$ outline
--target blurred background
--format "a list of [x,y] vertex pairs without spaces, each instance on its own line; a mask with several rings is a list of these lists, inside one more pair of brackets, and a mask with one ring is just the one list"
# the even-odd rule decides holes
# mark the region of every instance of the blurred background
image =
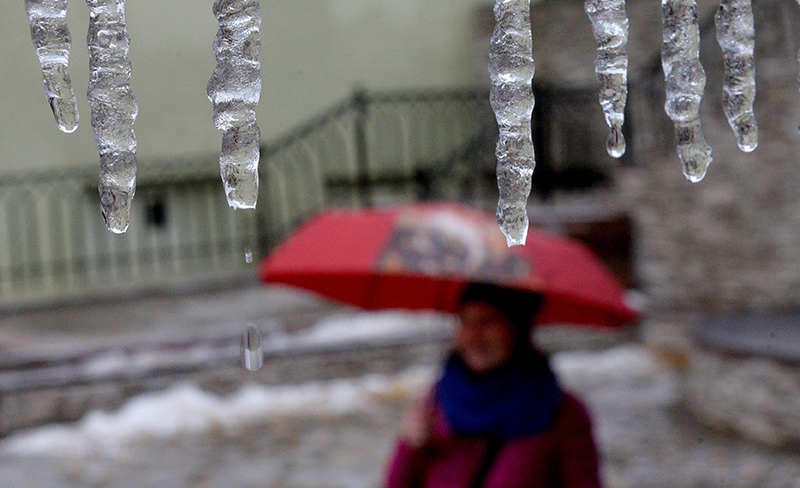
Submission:
[[[98,159],[85,98],[87,8],[71,1],[68,18],[73,40],[70,71],[82,118],[75,134],[59,133],[46,102],[23,3],[8,6],[0,19],[4,42],[0,57],[0,438],[0,486],[378,486],[401,411],[435,379],[435,366],[448,348],[450,317],[397,313],[370,315],[303,293],[258,283],[257,264],[294,229],[323,208],[375,206],[423,200],[453,200],[493,212],[497,197],[494,152],[497,128],[488,101],[487,46],[495,22],[487,0],[402,1],[346,0],[262,1],[261,188],[257,210],[233,212],[227,205],[217,169],[221,134],[214,129],[205,89],[215,63],[211,45],[217,29],[210,2],[138,0],[127,5],[140,173],[129,231],[120,236],[105,230],[96,189]],[[606,127],[597,98],[592,30],[580,0],[541,0],[531,5],[535,60],[533,128],[537,162],[528,213],[535,226],[584,241],[609,267],[644,315],[639,325],[613,332],[553,327],[539,332],[567,386],[583,394],[593,412],[607,486],[800,486],[800,314],[800,178],[797,166],[800,95],[797,86],[800,10],[788,2],[762,0],[755,3],[759,146],[755,153],[740,153],[722,110],[722,55],[715,40],[712,3],[699,4],[702,61],[708,77],[701,117],[714,160],[704,181],[693,185],[682,176],[671,123],[664,112],[660,9],[653,1],[629,0],[629,93],[625,127],[628,149],[619,161],[605,154]],[[265,367],[254,373],[239,367],[239,336],[249,323],[264,333]]]

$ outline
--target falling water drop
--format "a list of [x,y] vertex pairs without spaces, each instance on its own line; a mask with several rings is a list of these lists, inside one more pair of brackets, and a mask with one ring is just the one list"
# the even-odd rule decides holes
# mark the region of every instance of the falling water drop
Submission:
[[739,148],[746,153],[757,149],[758,129],[753,109],[756,90],[754,54],[755,34],[751,0],[721,0],[719,9],[716,14],[715,21],[718,42],[723,53],[724,76],[723,95],[723,108],[730,125],[736,135]]
[[530,0],[497,0],[494,7],[496,24],[489,46],[489,72],[491,81],[490,100],[499,128],[499,136],[496,148],[498,189],[500,194],[497,209],[498,225],[506,237],[508,246],[525,244],[529,225],[526,207],[531,188],[531,179],[535,164],[531,127],[531,116],[534,104],[534,99],[531,84],[535,69],[532,51],[532,39],[530,23]]
[[66,22],[67,0],[26,0],[25,5],[29,20],[31,36],[42,69],[44,88],[58,127],[62,132],[71,133],[77,129],[79,117],[75,96],[68,71],[68,61],[71,44],[71,36]]
[[662,65],[666,82],[666,92],[665,111],[673,122],[677,141],[677,151],[683,166],[684,175],[692,182],[698,182],[703,179],[712,160],[711,149],[705,141],[700,123],[699,108],[706,81],[705,72],[699,60],[699,33],[696,0],[662,0],[663,39],[662,50]]
[[256,122],[256,108],[260,97],[261,83],[259,54],[261,43],[260,31],[261,15],[258,0],[214,0],[213,11],[220,26],[213,44],[217,65],[207,85],[207,94],[213,105],[213,120],[217,129],[224,131],[220,156],[220,171],[229,205],[234,208],[255,208],[258,191],[258,171],[260,140],[260,130]]
[[615,158],[619,158],[625,153],[626,147],[626,143],[620,126],[612,125],[609,132],[606,146],[608,154]]
[[591,21],[597,46],[597,58],[595,62],[595,71],[601,86],[599,100],[604,112],[606,122],[610,129],[607,144],[607,153],[613,157],[618,158],[624,154],[626,147],[625,140],[621,129],[624,122],[624,112],[627,99],[627,81],[628,59],[627,55],[628,23],[625,7],[625,0],[585,0],[585,10]]
[[244,248],[244,254],[245,262],[250,265],[253,261],[253,254],[252,250],[249,246]]
[[263,366],[263,349],[260,332],[256,326],[250,323],[242,334],[241,357],[242,364],[248,371],[256,371]]
[[108,229],[115,233],[124,233],[128,227],[130,216],[130,204],[135,194],[136,180],[136,140],[133,125],[138,112],[138,106],[131,89],[131,64],[128,59],[129,43],[125,20],[125,0],[86,0],[90,12],[89,29],[87,37],[90,73],[87,95],[91,110],[91,122],[100,156],[100,181],[98,187],[100,195],[102,213]]

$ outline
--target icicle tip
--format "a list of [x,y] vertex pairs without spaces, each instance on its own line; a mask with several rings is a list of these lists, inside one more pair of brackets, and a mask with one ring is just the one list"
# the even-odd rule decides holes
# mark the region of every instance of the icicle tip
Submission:
[[712,161],[711,155],[699,155],[693,159],[684,159],[684,165],[683,174],[691,183],[697,183],[703,180],[706,175],[709,166]]
[[529,220],[524,205],[520,208],[507,208],[501,204],[497,208],[497,221],[500,229],[506,238],[507,246],[510,247],[525,244],[529,227]]
[[126,232],[128,228],[130,219],[130,205],[133,195],[126,192],[121,191],[101,185],[99,188],[101,204],[101,212],[108,230],[116,234],[122,234]]

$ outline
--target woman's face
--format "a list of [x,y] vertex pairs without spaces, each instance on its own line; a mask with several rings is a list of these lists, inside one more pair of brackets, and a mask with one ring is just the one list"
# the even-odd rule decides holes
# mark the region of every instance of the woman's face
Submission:
[[502,365],[511,357],[515,344],[515,340],[512,327],[507,318],[494,306],[489,303],[480,301],[472,301],[462,304],[459,310],[460,322],[456,330],[455,341],[455,349],[469,369],[476,373],[482,373],[496,368]]

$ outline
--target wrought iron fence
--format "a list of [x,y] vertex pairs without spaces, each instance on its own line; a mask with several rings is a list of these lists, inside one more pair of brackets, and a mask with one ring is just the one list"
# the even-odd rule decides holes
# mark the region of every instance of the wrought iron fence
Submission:
[[293,228],[325,205],[357,206],[443,194],[450,187],[432,181],[459,172],[454,168],[470,164],[470,151],[480,131],[480,118],[475,115],[483,98],[474,89],[421,92],[358,93],[286,136],[262,147],[261,187],[257,211],[234,211],[227,206],[218,175],[217,155],[162,161],[141,161],[129,232],[120,236],[106,231],[98,208],[95,170],[83,169],[32,174],[0,176],[0,306],[5,308],[57,299],[79,298],[203,280],[240,278],[252,275],[254,262]]
[[334,108],[287,137],[265,147],[265,192],[259,199],[267,204],[260,208],[259,222],[266,227],[259,234],[262,238],[260,249],[268,249],[294,227],[324,206],[369,206],[395,201],[409,201],[428,196],[443,196],[439,192],[432,194],[430,179],[441,179],[456,167],[470,164],[468,151],[481,133],[481,119],[478,115],[478,108],[486,98],[474,90],[466,89],[457,91],[373,93],[356,92],[351,99]]
[[[82,298],[169,285],[253,276],[255,263],[295,227],[325,206],[356,207],[437,198],[495,204],[494,149],[497,130],[485,90],[449,90],[394,92],[358,92],[282,138],[262,146],[261,182],[258,209],[234,211],[227,206],[218,173],[217,155],[158,161],[141,161],[130,227],[124,236],[106,231],[98,207],[95,170],[85,169],[21,175],[0,176],[0,308],[64,298]],[[533,190],[540,198],[582,183],[586,175],[573,171],[587,168],[602,184],[613,166],[602,145],[606,129],[596,99],[596,89],[555,89],[538,86],[533,128],[538,160]]]

